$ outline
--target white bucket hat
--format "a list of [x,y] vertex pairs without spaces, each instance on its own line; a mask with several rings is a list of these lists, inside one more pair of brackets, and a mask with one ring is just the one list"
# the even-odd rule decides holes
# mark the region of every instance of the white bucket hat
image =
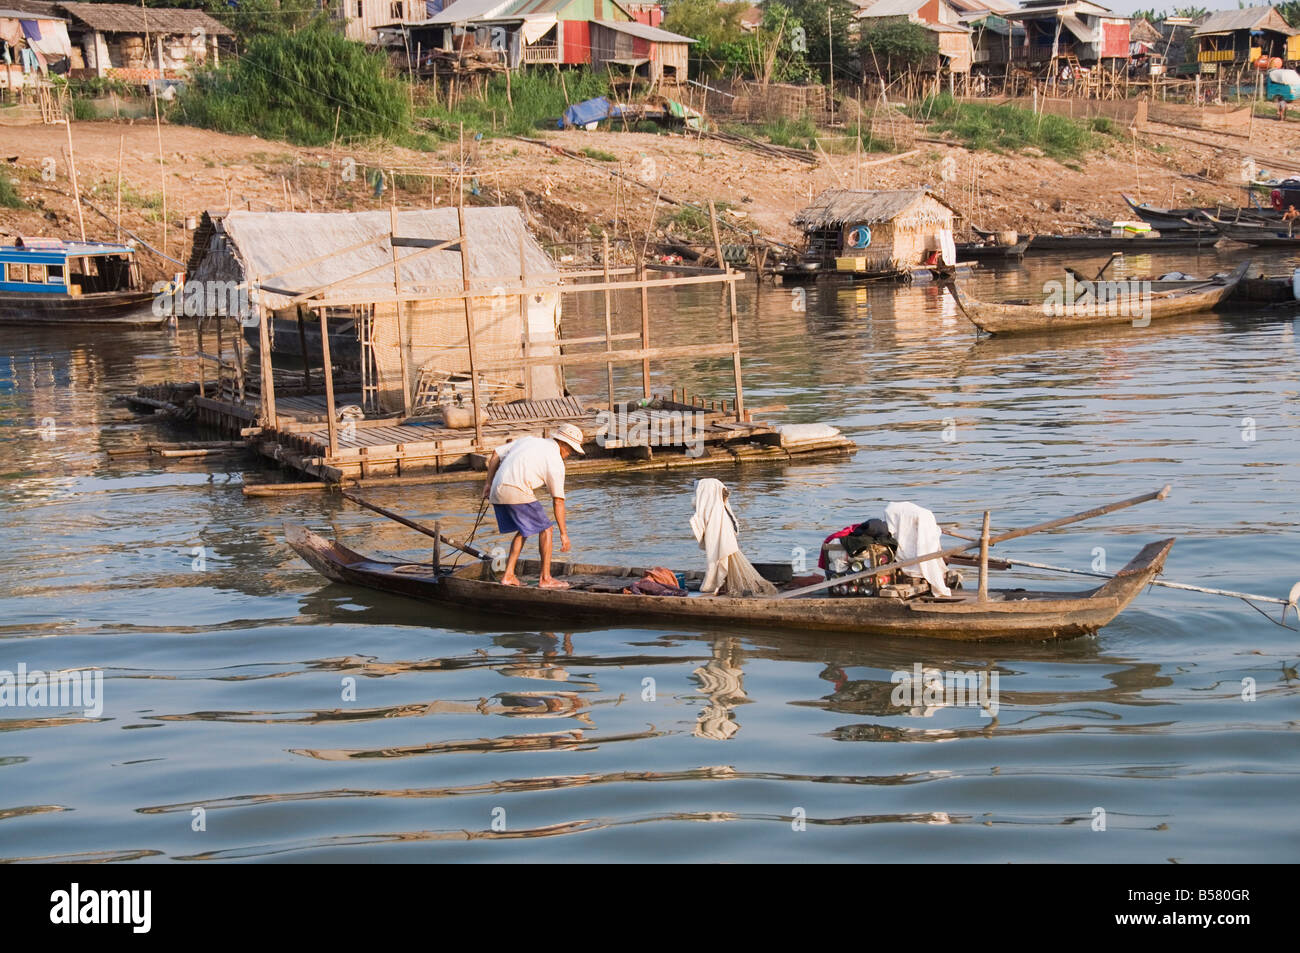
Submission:
[[550,438],[563,442],[573,449],[577,454],[584,455],[582,447],[583,435],[579,428],[571,424],[561,424],[550,432]]

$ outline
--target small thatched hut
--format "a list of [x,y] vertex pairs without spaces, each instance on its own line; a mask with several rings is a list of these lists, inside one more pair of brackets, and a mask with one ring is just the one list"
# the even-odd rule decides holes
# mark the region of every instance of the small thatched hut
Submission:
[[805,257],[833,267],[837,258],[864,259],[864,266],[852,269],[877,273],[899,272],[922,265],[935,253],[944,264],[955,264],[954,224],[957,214],[954,208],[927,188],[884,191],[829,189],[819,194],[812,204],[799,212],[792,222],[804,232],[806,244]]
[[[430,250],[430,246],[458,237],[457,208],[396,212],[396,235],[389,212],[315,213],[236,211],[206,214],[198,231],[186,281],[187,294],[192,285],[251,288],[254,306],[272,314],[271,343],[275,370],[299,371],[304,355],[298,329],[300,316],[307,329],[318,328],[321,307],[330,321],[332,342],[341,327],[351,334],[362,374],[361,393],[366,411],[394,412],[413,405],[422,384],[468,373],[470,363],[464,298],[435,296],[460,294],[464,288],[460,248]],[[549,399],[564,395],[562,371],[558,366],[524,367],[522,358],[554,356],[560,317],[559,268],[528,232],[520,211],[513,207],[473,207],[464,210],[477,367],[521,363],[493,399]],[[558,289],[519,296],[515,289],[551,285]],[[314,334],[306,350],[319,355],[319,334]],[[293,298],[316,292],[298,304]]]

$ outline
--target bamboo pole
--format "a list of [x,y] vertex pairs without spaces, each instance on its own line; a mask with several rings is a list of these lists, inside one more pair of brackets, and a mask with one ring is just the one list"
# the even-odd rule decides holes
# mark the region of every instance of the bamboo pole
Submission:
[[319,313],[322,341],[323,372],[326,400],[328,444],[328,453],[330,458],[336,457],[338,453],[337,422],[336,417],[332,361],[328,334],[327,309],[321,306]]
[[267,309],[262,305],[258,294],[257,298],[256,313],[259,330],[259,360],[260,370],[263,425],[274,428],[278,423],[276,408],[273,373],[273,364]]
[[457,208],[459,230],[461,238],[459,247],[461,262],[463,287],[465,294],[463,298],[467,337],[467,345],[473,407],[472,411],[475,433],[475,447],[482,447],[482,425],[479,386],[476,364],[475,331],[472,298],[470,291],[470,269],[464,207],[462,203]]
[[[989,546],[994,544],[1101,516],[1148,501],[1166,499],[1172,487],[1167,484],[1160,490],[1095,508],[1076,514],[1000,534],[989,539]],[[980,546],[979,542],[946,549],[905,560],[897,560],[882,566],[843,576],[838,576],[819,583],[783,592],[768,598],[787,599],[825,589],[835,585],[916,565],[934,559],[940,559],[967,552]]]
[[[520,292],[518,296],[518,305],[523,337],[525,358],[531,356],[531,333],[527,297],[522,290],[527,284],[527,271],[525,251],[525,230],[521,228],[518,235],[519,274],[520,282]],[[533,376],[530,371],[525,377],[525,395],[527,399],[531,400],[533,396]]]
[[116,189],[116,241],[121,242],[122,235],[121,218],[122,184],[123,155],[124,145],[124,134],[119,137],[119,147],[117,168]]
[[[604,293],[604,308],[605,342],[607,352],[613,350],[612,339],[612,293],[607,288]],[[612,412],[614,408],[615,398],[614,375],[614,364],[608,364],[607,372],[608,409]],[[607,231],[603,236],[603,260],[604,282],[609,284],[610,254],[610,245]]]
[[[410,417],[412,413],[412,401],[406,324],[401,301],[394,304],[394,308],[398,338],[398,346],[402,383],[404,416]],[[399,260],[395,243],[397,236],[397,212],[395,203],[396,187],[395,174],[393,180],[393,191],[394,200],[390,207],[390,245],[392,253],[392,262],[394,293],[398,298],[401,294]]]
[[642,349],[645,354],[642,361],[643,395],[647,400],[651,397],[650,338],[649,308],[648,299],[648,284],[644,279],[645,270],[643,263],[638,266],[638,276],[640,280],[641,318],[641,333]]
[[985,603],[988,599],[988,582],[990,535],[990,511],[984,511],[980,540],[979,559],[979,571],[978,600]]
[[83,213],[80,198],[78,178],[76,169],[71,130],[72,121],[70,113],[65,116],[70,181],[72,186],[74,199],[76,205],[81,241],[86,242],[86,234]]

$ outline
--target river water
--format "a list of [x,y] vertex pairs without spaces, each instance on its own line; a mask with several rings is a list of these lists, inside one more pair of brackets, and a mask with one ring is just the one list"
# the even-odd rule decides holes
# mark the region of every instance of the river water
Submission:
[[[103,709],[0,708],[0,859],[390,861],[873,861],[1294,861],[1300,854],[1299,638],[1236,600],[1152,588],[1098,635],[1061,644],[981,646],[734,628],[646,628],[612,617],[604,627],[562,630],[543,618],[503,624],[324,582],[282,543],[282,523],[297,520],[369,552],[428,556],[420,537],[326,494],[245,499],[242,481],[275,478],[250,456],[168,463],[103,453],[187,435],[114,403],[140,383],[191,377],[174,339],[155,331],[6,332],[0,352],[0,670],[102,670]],[[1170,499],[1008,545],[1008,555],[1070,567],[1118,569],[1148,541],[1175,535],[1167,578],[1283,596],[1300,575],[1300,321],[1296,309],[1202,317],[1044,337],[983,341],[935,286],[822,286],[797,292],[747,283],[739,291],[749,405],[785,405],[779,420],[832,422],[861,446],[852,460],[715,471],[733,488],[745,549],[753,560],[813,559],[821,536],[909,498],[974,532],[986,507],[996,528],[1029,524],[1173,484]],[[703,566],[688,529],[693,473],[571,478],[571,537],[582,560]],[[891,677],[918,667],[999,675],[995,714],[972,705],[895,705]],[[653,296],[655,344],[713,340],[725,326],[716,287]],[[475,487],[375,488],[376,502],[468,533],[477,507]],[[703,359],[658,367],[657,383],[729,397],[730,363]],[[1024,269],[980,272],[978,294],[1011,297],[1060,274],[1061,259],[1030,259]],[[1229,267],[1241,253],[1124,261],[1117,274]],[[601,315],[575,307],[565,333],[599,333]],[[603,370],[569,375],[574,391],[601,398]],[[1089,580],[1016,574],[1006,578],[1066,589]],[[621,301],[619,328],[639,325],[634,301]],[[630,396],[638,381],[619,372],[620,394]]]

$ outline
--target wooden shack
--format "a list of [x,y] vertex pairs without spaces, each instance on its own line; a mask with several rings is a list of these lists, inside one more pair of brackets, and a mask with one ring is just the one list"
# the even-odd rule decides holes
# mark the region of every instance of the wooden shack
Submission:
[[902,273],[925,264],[932,258],[949,265],[955,263],[954,227],[958,216],[954,208],[926,188],[880,191],[832,188],[821,192],[811,205],[801,210],[792,221],[805,235],[805,257],[837,270],[882,275]]
[[685,83],[689,78],[689,49],[694,39],[641,23],[601,20],[590,23],[591,51],[591,66],[598,70],[620,68],[652,85],[666,83]]
[[1225,69],[1245,73],[1261,56],[1288,60],[1288,42],[1300,32],[1290,26],[1272,6],[1256,6],[1242,9],[1221,11],[1212,14],[1197,27],[1192,35],[1197,45],[1197,59],[1201,73],[1215,73]]

